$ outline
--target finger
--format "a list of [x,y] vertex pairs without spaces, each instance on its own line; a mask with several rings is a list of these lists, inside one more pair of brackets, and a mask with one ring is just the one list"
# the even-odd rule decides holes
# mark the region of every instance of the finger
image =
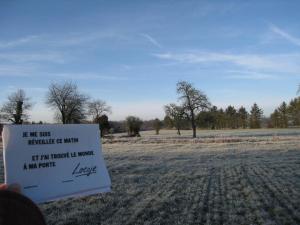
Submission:
[[7,184],[0,184],[0,190],[5,190],[9,187],[8,186]]
[[21,186],[18,184],[15,183],[13,184],[8,185],[8,190],[13,191],[19,193],[21,193]]

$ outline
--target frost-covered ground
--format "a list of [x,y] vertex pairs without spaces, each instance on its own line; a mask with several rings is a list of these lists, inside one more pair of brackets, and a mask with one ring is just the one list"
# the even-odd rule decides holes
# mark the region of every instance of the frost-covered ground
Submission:
[[[162,131],[160,135],[155,135],[154,131],[142,132],[142,138],[128,138],[118,135],[113,138],[104,140],[103,150],[110,175],[112,179],[112,193],[103,194],[42,204],[40,206],[49,224],[300,224],[300,129],[286,129],[284,130],[245,130],[211,131],[199,131],[197,139],[190,139],[191,131],[184,131],[182,136],[178,137],[175,131]],[[0,180],[4,179],[1,171]]]

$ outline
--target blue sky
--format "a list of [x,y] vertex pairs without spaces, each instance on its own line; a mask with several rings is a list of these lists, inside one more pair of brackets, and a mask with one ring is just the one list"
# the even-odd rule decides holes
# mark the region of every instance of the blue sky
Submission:
[[81,0],[63,1],[19,1],[15,0],[9,1],[1,0],[0,5],[0,105],[10,93],[20,88],[24,89],[34,103],[30,120],[52,121],[53,113],[44,103],[47,90],[50,83],[71,80],[77,84],[80,90],[95,99],[102,99],[112,106],[112,114],[108,116],[113,120],[120,120],[129,115],[136,115],[143,119],[164,118],[163,105],[177,101],[176,84],[179,80],[189,81],[207,94],[212,104],[221,107],[232,105],[238,107],[242,105],[248,109],[256,101],[267,116],[283,101],[288,101],[296,96],[297,87],[300,80],[300,1],[294,1],[137,1],[85,1]]

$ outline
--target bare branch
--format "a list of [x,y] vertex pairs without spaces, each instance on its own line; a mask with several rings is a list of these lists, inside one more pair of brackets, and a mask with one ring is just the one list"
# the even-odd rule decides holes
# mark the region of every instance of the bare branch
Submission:
[[92,116],[94,121],[95,120],[100,117],[105,113],[111,113],[111,107],[107,105],[108,104],[104,101],[99,99],[98,100],[94,100],[88,103],[88,114]]

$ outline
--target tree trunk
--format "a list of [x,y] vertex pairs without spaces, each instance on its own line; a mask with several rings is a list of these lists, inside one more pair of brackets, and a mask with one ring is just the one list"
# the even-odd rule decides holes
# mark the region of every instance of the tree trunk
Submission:
[[191,123],[193,131],[193,138],[196,138],[196,128],[195,119],[194,112],[195,111],[191,110]]
[[65,113],[62,112],[62,123],[65,124],[66,124],[66,118]]
[[193,131],[193,138],[196,138],[196,127],[193,123],[192,127]]

